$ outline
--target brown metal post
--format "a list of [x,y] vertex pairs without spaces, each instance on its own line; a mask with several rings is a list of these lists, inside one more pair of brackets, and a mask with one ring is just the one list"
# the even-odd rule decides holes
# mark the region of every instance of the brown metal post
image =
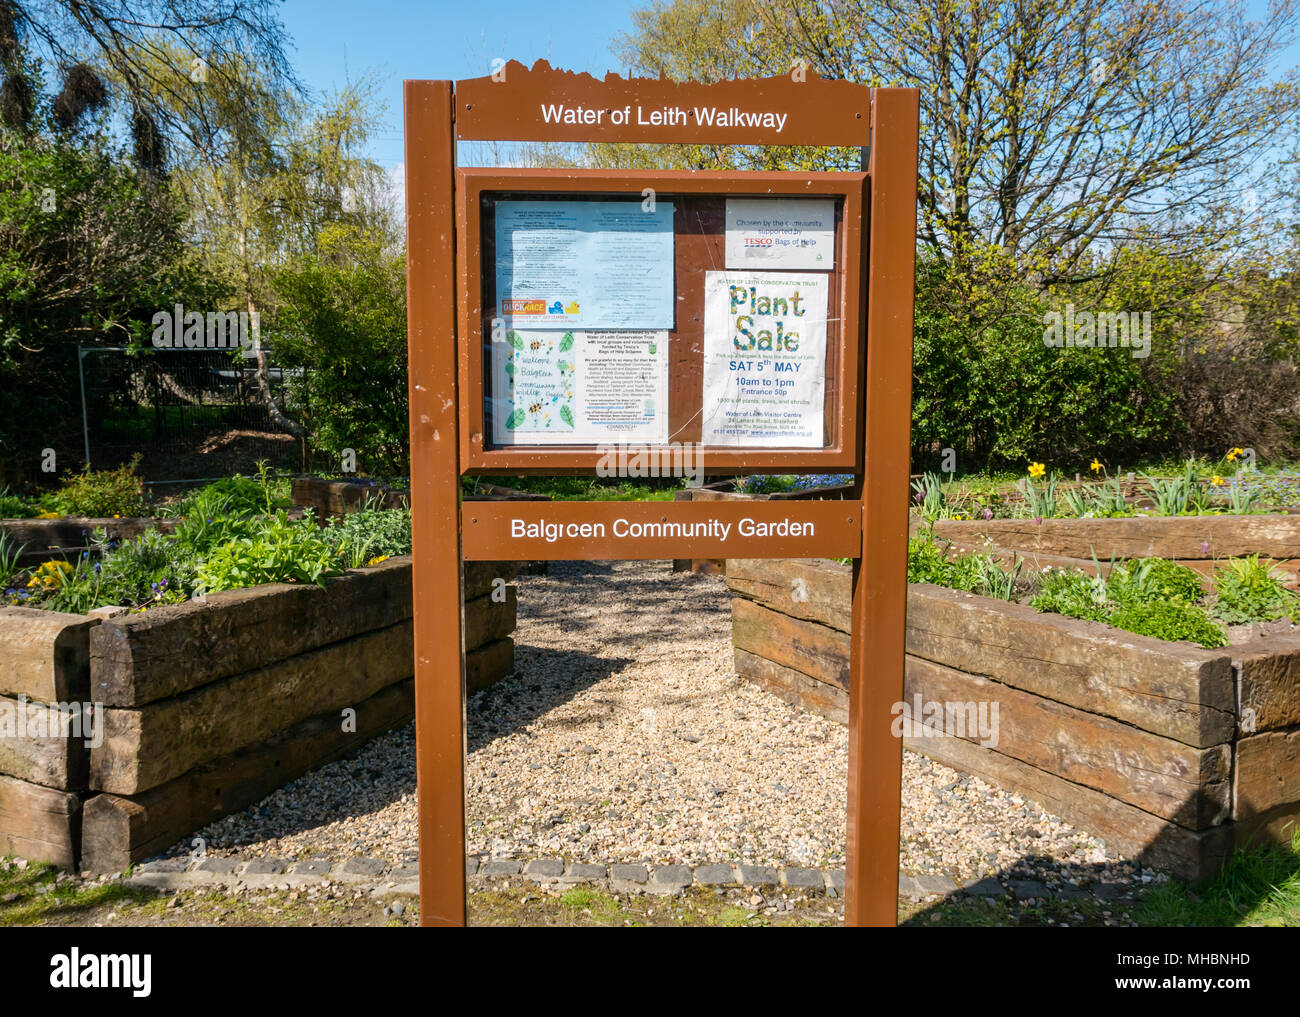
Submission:
[[453,178],[455,161],[451,81],[408,81],[404,82],[410,445],[413,543],[415,690],[421,925],[462,927],[466,921],[465,891],[464,778],[465,725],[457,413],[457,366]]
[[892,926],[896,924],[901,793],[902,741],[892,736],[893,705],[904,698],[906,570],[909,500],[913,303],[919,95],[915,89],[877,89],[872,92],[866,350],[863,463],[860,475],[862,506],[862,556],[855,564],[853,584],[847,829],[846,926]]

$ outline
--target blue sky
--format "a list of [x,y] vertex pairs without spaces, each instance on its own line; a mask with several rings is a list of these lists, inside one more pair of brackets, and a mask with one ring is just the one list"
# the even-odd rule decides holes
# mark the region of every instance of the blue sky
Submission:
[[[517,59],[527,63],[543,57],[559,68],[600,74],[616,69],[611,43],[631,27],[631,10],[649,5],[649,0],[571,0],[561,5],[544,5],[532,0],[470,0],[422,2],[418,0],[286,0],[279,10],[292,42],[290,57],[302,82],[313,90],[328,91],[368,72],[377,78],[386,107],[386,122],[375,133],[369,155],[390,171],[402,163],[401,84],[405,78],[465,78],[489,73],[492,58]],[[1300,64],[1300,41],[1281,54],[1277,64],[1279,71]],[[1268,0],[1246,0],[1250,18],[1262,17]]]
[[542,57],[561,68],[602,74],[615,67],[610,45],[618,35],[630,29],[630,10],[641,5],[607,0],[573,0],[551,7],[520,0],[474,0],[425,2],[390,0],[285,0],[280,13],[293,44],[289,55],[302,82],[312,90],[327,91],[369,72],[377,78],[387,107],[386,122],[376,133],[369,154],[388,169],[402,162],[401,113],[401,82],[408,78],[455,79],[488,74],[492,58],[517,59],[527,63]]

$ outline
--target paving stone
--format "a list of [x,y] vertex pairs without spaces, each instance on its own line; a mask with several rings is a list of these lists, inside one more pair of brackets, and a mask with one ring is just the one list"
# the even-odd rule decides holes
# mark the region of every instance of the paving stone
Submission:
[[644,888],[650,892],[662,894],[678,894],[693,881],[693,872],[689,866],[677,865],[656,866]]
[[241,871],[244,874],[254,875],[261,874],[284,874],[288,864],[285,859],[269,858],[254,858],[245,863]]
[[1096,883],[1091,888],[1093,895],[1104,900],[1111,900],[1128,896],[1130,892],[1130,888],[1121,884],[1107,883]]
[[712,886],[731,886],[737,884],[736,874],[732,866],[723,864],[709,864],[699,866],[695,869],[694,874],[695,881],[701,885]]
[[992,877],[983,877],[963,884],[962,889],[966,892],[973,895],[991,897],[1004,895],[1007,891],[998,880]]
[[482,863],[477,875],[489,877],[519,875],[521,868],[520,862],[515,860],[499,859],[488,859]]
[[615,881],[643,885],[648,881],[648,871],[644,865],[636,864],[613,864],[610,869],[610,878]]
[[565,882],[589,882],[602,881],[606,878],[607,872],[605,865],[585,863],[572,863],[564,877]]
[[293,863],[288,870],[290,874],[315,875],[326,876],[332,868],[332,863],[327,859],[314,858],[297,861]]
[[1089,892],[1084,888],[1071,884],[1067,883],[1055,888],[1052,888],[1050,892],[1065,899],[1077,899],[1086,898],[1090,896]]
[[899,878],[899,895],[907,898],[918,899],[925,895],[917,883],[915,877],[904,873],[900,873]]
[[418,881],[419,875],[419,869],[418,865],[404,865],[392,869],[388,874],[388,879],[397,882],[405,882],[414,880]]
[[134,874],[155,873],[172,873],[186,871],[191,860],[187,857],[175,857],[144,862],[136,866],[134,870]]
[[223,857],[214,857],[201,859],[195,867],[194,871],[218,874],[233,874],[238,859]]
[[365,876],[371,877],[380,875],[386,869],[386,863],[379,859],[363,857],[354,857],[346,860],[342,865],[341,872],[348,875]]
[[943,875],[924,874],[914,877],[918,889],[926,895],[939,894],[950,894],[955,892],[958,888],[956,883],[950,878]]
[[1012,892],[1017,899],[1045,898],[1051,895],[1044,883],[1032,880],[1010,880],[1009,884]]
[[770,886],[779,884],[779,873],[775,867],[763,866],[741,865],[739,868],[741,884],[748,886]]
[[481,859],[477,856],[468,856],[466,863],[466,878],[474,876],[478,873]]
[[821,870],[809,868],[788,866],[783,870],[782,881],[787,887],[814,890],[824,890],[825,880]]
[[529,861],[523,869],[524,875],[539,879],[556,879],[564,874],[565,864],[562,859],[535,859]]
[[828,892],[832,890],[838,895],[842,896],[845,888],[845,869],[835,869],[826,871],[825,876]]

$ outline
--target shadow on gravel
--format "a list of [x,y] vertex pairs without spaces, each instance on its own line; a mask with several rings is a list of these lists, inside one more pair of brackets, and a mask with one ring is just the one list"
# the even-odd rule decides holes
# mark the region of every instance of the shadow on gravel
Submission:
[[[467,751],[474,752],[498,738],[515,732],[531,723],[543,714],[568,701],[587,688],[632,663],[629,657],[603,657],[577,650],[562,650],[516,645],[515,675],[473,695],[467,706]],[[607,715],[601,710],[593,708],[589,721],[593,726]],[[578,717],[566,723],[581,725],[588,721]]]
[[[517,581],[519,588],[519,617],[521,626],[531,621],[556,625],[563,631],[578,634],[590,631],[602,631],[602,641],[616,641],[620,632],[635,635],[639,640],[671,641],[678,632],[688,628],[687,616],[664,612],[665,594],[688,599],[690,616],[713,615],[730,619],[730,597],[719,578],[692,573],[676,573],[671,587],[665,587],[665,576],[671,574],[671,561],[648,561],[630,563],[601,561],[551,562],[548,576],[521,576]],[[570,609],[570,604],[599,605],[599,611],[579,614]],[[530,596],[530,589],[539,591],[542,596]]]

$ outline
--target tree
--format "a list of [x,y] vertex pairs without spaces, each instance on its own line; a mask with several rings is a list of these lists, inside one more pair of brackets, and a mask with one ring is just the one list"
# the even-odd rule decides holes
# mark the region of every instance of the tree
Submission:
[[0,444],[8,454],[34,458],[41,448],[70,445],[65,436],[80,429],[77,381],[77,344],[130,343],[147,334],[153,310],[202,291],[203,280],[186,258],[183,239],[184,209],[173,189],[132,165],[124,146],[114,144],[101,124],[87,124],[83,133],[71,133],[58,122],[57,97],[34,94],[25,129],[0,128]]
[[[1051,282],[1076,278],[1095,250],[1122,247],[1138,226],[1158,223],[1163,236],[1192,257],[1240,250],[1273,226],[1267,213],[1280,198],[1272,184],[1279,152],[1294,130],[1300,106],[1300,79],[1294,71],[1278,76],[1272,65],[1295,37],[1298,16],[1292,0],[1274,0],[1262,20],[1251,21],[1241,0],[815,0],[676,0],[634,12],[634,31],[619,43],[623,61],[642,72],[705,80],[737,75],[787,74],[801,61],[821,75],[871,84],[917,87],[921,95],[920,237],[932,254],[961,265],[978,258],[977,248],[988,243],[1005,250],[1020,268]],[[856,163],[856,151],[745,150],[728,155],[697,149],[679,151],[680,160],[696,166],[731,158],[757,166],[845,168]]]
[[164,140],[168,135],[195,141],[194,127],[205,123],[202,86],[213,83],[236,97],[240,94],[231,81],[222,81],[238,58],[258,67],[264,78],[278,87],[298,87],[285,54],[286,37],[275,12],[276,0],[0,0],[0,60],[23,43],[31,56],[60,70],[90,64],[97,75],[117,83],[113,97],[131,125],[137,157],[161,170],[164,160]]

